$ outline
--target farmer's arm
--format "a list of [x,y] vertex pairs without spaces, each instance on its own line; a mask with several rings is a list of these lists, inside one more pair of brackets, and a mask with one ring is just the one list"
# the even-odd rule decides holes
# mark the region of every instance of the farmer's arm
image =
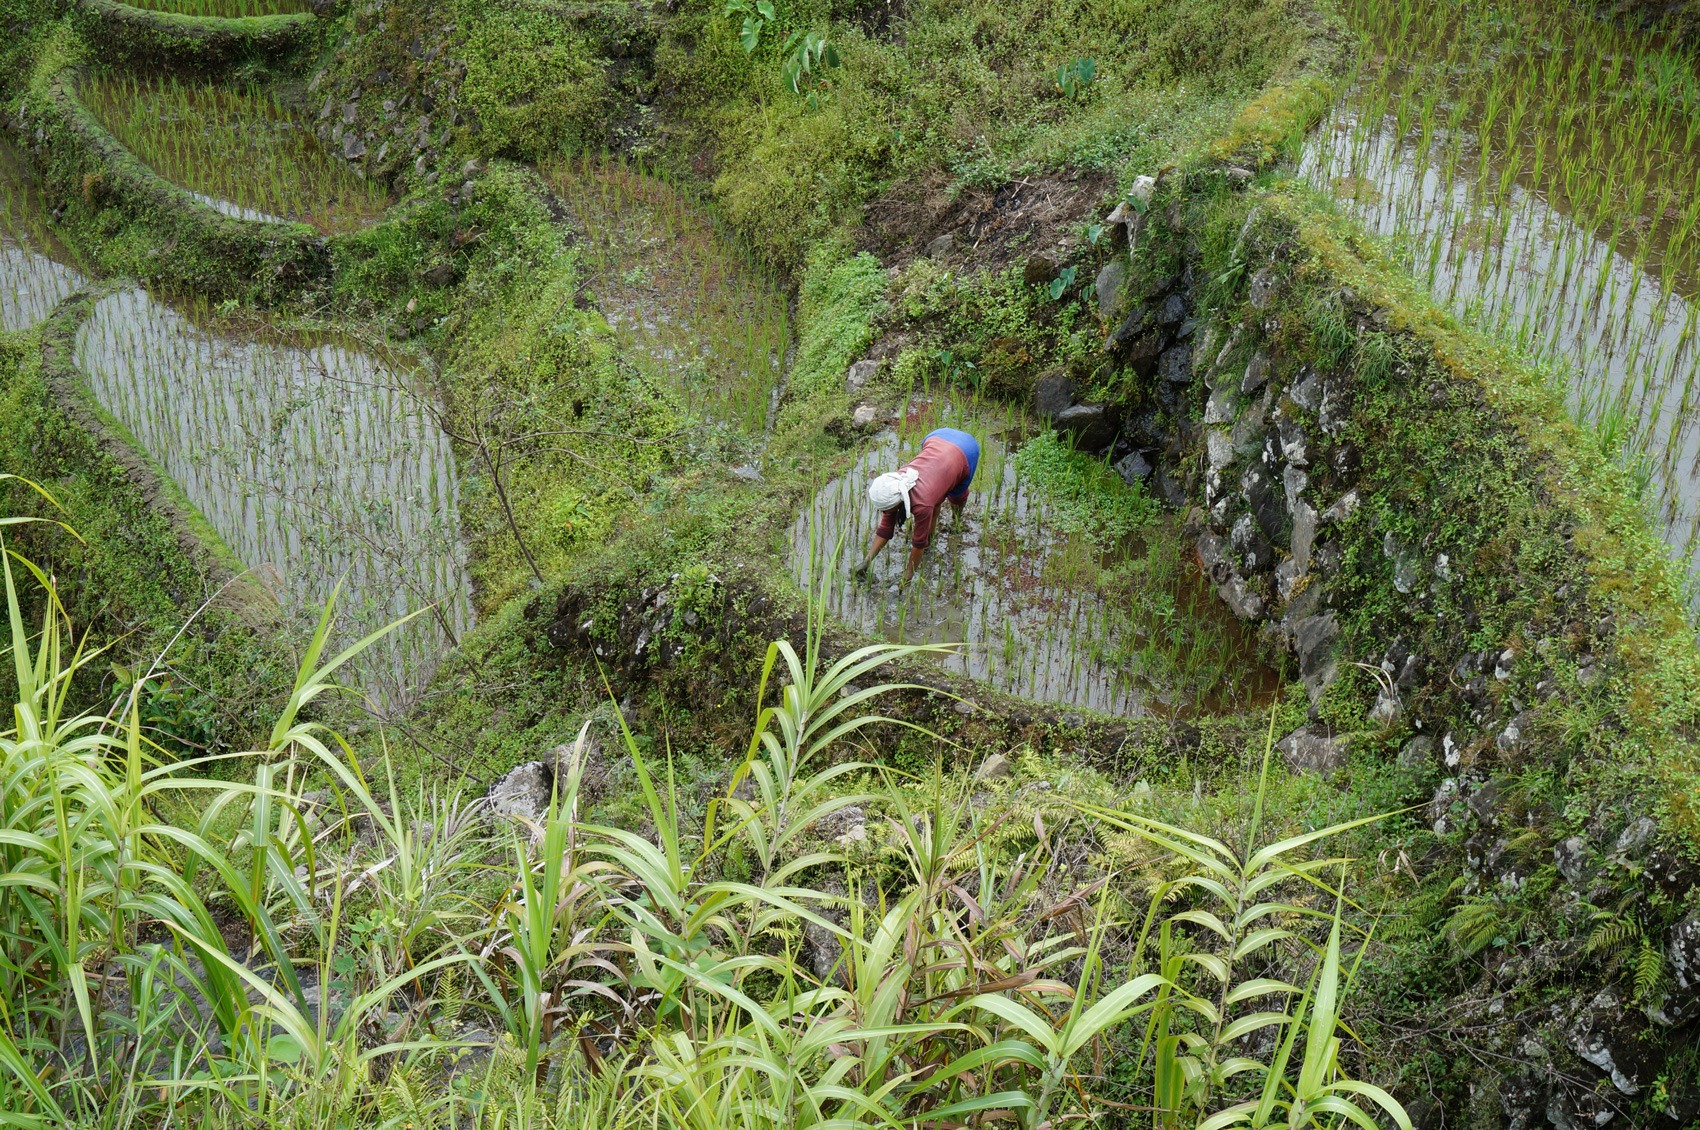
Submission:
[[903,575],[903,580],[906,584],[912,577],[922,558],[924,551],[923,547],[912,546],[908,555]]
[[897,527],[897,513],[893,511],[881,512],[869,549],[860,563],[853,571],[858,574],[866,572],[872,561],[885,547],[895,535]]
[[930,545],[938,512],[936,505],[918,503],[913,507],[912,522],[912,545],[907,559],[903,577],[904,582],[910,580],[918,567],[924,552]]
[[953,518],[960,518],[966,502],[972,477],[972,469],[968,476],[964,477],[946,497],[952,508]]
[[889,544],[890,538],[876,532],[872,540],[870,547],[862,561],[856,568],[856,572],[865,572],[875,557]]

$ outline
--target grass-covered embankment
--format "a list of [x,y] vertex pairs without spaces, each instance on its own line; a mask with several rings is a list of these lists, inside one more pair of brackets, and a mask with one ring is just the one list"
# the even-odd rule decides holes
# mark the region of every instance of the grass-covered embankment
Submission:
[[286,11],[236,16],[201,14],[127,4],[117,0],[76,0],[71,9],[80,34],[105,65],[198,73],[202,75],[225,74],[237,68],[283,69],[312,54],[319,44],[320,24],[311,11]]

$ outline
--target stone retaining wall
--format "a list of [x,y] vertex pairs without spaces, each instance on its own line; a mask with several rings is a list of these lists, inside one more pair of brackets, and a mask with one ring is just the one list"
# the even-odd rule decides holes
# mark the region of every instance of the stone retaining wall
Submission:
[[[1482,951],[1483,980],[1433,1002],[1437,1024],[1471,1026],[1471,1038],[1503,1058],[1498,1096],[1508,1125],[1578,1125],[1630,1111],[1663,1086],[1672,1110],[1700,1116],[1700,1082],[1670,1083],[1700,1029],[1700,979],[1693,977],[1700,866],[1700,656],[1669,553],[1622,471],[1573,423],[1547,380],[1454,323],[1350,226],[1292,185],[1247,193],[1239,235],[1228,252],[1202,250],[1188,224],[1222,214],[1202,188],[1215,169],[1160,194],[1153,208],[1191,248],[1197,322],[1185,368],[1155,376],[1149,399],[1189,400],[1193,411],[1144,417],[1170,425],[1150,454],[1159,476],[1182,486],[1202,568],[1235,614],[1296,657],[1311,703],[1310,720],[1279,743],[1291,770],[1334,773],[1354,751],[1384,751],[1436,837],[1429,872],[1456,876],[1449,900],[1500,921],[1519,942]],[[1619,966],[1582,948],[1607,907],[1674,971],[1656,999],[1636,999]],[[1137,434],[1144,404],[1121,407]]]

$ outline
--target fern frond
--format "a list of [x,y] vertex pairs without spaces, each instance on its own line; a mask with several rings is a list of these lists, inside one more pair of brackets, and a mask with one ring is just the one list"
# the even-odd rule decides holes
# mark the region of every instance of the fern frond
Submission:
[[1597,924],[1584,943],[1583,950],[1585,955],[1615,962],[1642,935],[1639,925],[1628,917],[1610,912],[1601,912],[1596,915]]
[[1669,977],[1669,970],[1664,952],[1644,936],[1640,940],[1633,962],[1633,995],[1637,1004],[1644,1005],[1653,1003],[1665,991]]
[[1463,904],[1455,911],[1445,927],[1445,936],[1466,956],[1472,956],[1491,943],[1501,932],[1502,918],[1497,904],[1490,901],[1472,901]]

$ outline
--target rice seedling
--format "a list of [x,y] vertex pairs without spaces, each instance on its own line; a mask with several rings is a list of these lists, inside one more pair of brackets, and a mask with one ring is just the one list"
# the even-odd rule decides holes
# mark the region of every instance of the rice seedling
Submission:
[[241,219],[304,222],[326,233],[356,229],[379,216],[389,202],[385,191],[324,150],[301,111],[272,87],[233,88],[210,82],[162,76],[100,74],[87,81],[81,94],[100,122],[143,163],[224,213]]
[[95,396],[172,478],[243,562],[276,578],[284,606],[299,614],[320,606],[343,577],[349,623],[366,630],[431,605],[436,612],[392,634],[363,657],[360,672],[374,704],[386,710],[401,707],[430,674],[439,655],[471,626],[469,583],[458,528],[458,481],[448,440],[400,367],[334,339],[299,339],[262,326],[242,332],[214,323],[204,305],[175,308],[136,288],[102,296],[77,335],[75,357]]
[[[975,393],[915,390],[897,426],[870,441],[847,473],[823,485],[791,526],[792,574],[843,622],[896,643],[964,645],[940,656],[946,667],[1031,699],[1063,702],[1112,713],[1181,713],[1266,702],[1279,680],[1258,658],[1257,645],[1236,623],[1165,530],[1156,508],[1117,480],[1105,490],[1101,476],[1115,473],[1070,451],[1053,434],[1031,439],[1036,424],[1012,406],[982,401]],[[876,560],[866,582],[847,579],[842,555],[828,560],[816,547],[841,543],[852,556],[869,542],[878,517],[865,499],[866,481],[912,456],[929,430],[957,426],[981,440],[981,459],[962,519],[941,515],[932,546],[909,586],[899,585],[903,554],[889,551]],[[1041,458],[1062,466],[1055,470],[1037,465]]]
[[194,17],[237,18],[312,11],[311,0],[124,0],[134,7]]
[[1362,41],[1362,65],[1356,82],[1305,150],[1300,174],[1340,196],[1345,207],[1404,250],[1415,273],[1465,320],[1563,375],[1574,411],[1588,422],[1614,411],[1630,423],[1622,432],[1628,458],[1651,452],[1659,469],[1653,500],[1676,551],[1698,568],[1692,549],[1700,526],[1700,436],[1690,393],[1700,360],[1692,330],[1700,287],[1700,179],[1700,83],[1690,59],[1664,51],[1659,39],[1572,8],[1516,0],[1459,6],[1432,0],[1352,1],[1344,6]]
[[770,420],[791,346],[788,297],[779,279],[761,267],[715,218],[668,181],[621,160],[586,155],[545,167],[544,176],[571,209],[585,238],[586,263],[595,274],[589,285],[603,314],[639,364],[677,389],[707,420],[759,435]]
[[83,276],[71,265],[72,258],[53,233],[36,185],[23,158],[8,140],[0,139],[0,329],[11,331],[27,329],[44,319],[60,301],[84,284]]

